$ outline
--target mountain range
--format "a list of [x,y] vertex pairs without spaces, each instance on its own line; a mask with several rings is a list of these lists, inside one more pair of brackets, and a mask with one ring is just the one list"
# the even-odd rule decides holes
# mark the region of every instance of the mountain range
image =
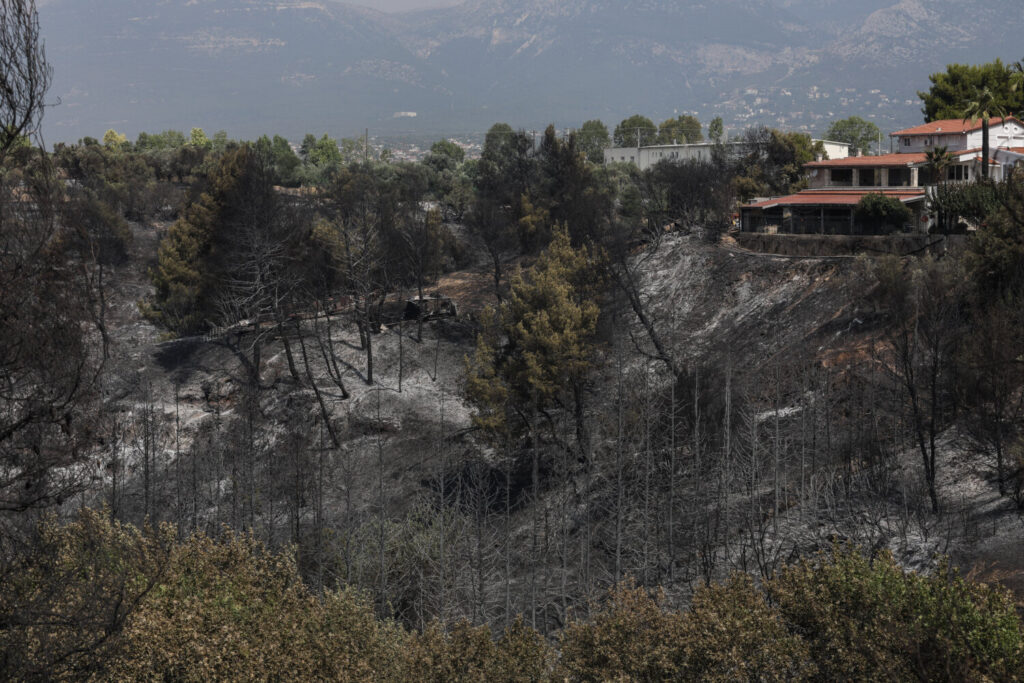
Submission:
[[718,114],[732,131],[757,123],[821,133],[833,119],[856,115],[875,120],[884,130],[921,121],[917,91],[928,88],[927,76],[952,64],[1021,59],[1024,17],[1019,0],[489,0],[467,0],[453,7],[389,14],[328,0],[47,0],[40,5],[41,27],[55,75],[44,126],[48,142],[100,135],[109,127],[127,133],[199,126],[241,137],[277,132],[294,139],[307,132],[355,135],[368,128],[375,134],[453,134],[482,131],[497,120],[528,128],[547,125],[574,126],[595,117],[611,125],[638,111],[656,120],[691,112],[706,122]]

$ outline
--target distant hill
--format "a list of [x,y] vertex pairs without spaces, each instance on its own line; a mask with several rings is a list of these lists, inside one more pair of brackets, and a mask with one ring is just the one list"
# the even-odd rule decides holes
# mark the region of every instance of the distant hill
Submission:
[[[612,124],[635,111],[660,119],[690,111],[705,120],[720,114],[733,129],[760,122],[820,132],[833,119],[854,114],[873,118],[885,129],[921,120],[915,91],[927,87],[927,75],[954,61],[974,63],[1023,57],[1024,14],[1018,0],[715,0],[469,0],[455,7],[389,15],[327,0],[49,0],[41,6],[41,21],[56,79],[50,97],[61,101],[45,117],[49,141],[99,135],[110,126],[134,136],[138,131],[197,126],[243,136],[275,131],[294,138],[308,131],[352,136],[367,126],[377,133],[411,129],[440,133],[482,131],[498,119],[526,127],[555,123],[572,126],[594,116]],[[395,118],[396,112],[417,112],[416,118]]]

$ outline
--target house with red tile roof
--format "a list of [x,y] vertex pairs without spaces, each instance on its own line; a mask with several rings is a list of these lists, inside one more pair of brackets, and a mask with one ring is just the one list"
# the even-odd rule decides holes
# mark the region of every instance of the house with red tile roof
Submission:
[[[936,121],[891,133],[896,149],[900,153],[921,153],[936,147],[945,146],[951,151],[957,151],[981,148],[983,143],[982,123],[980,119],[968,120],[953,119]],[[992,117],[989,122],[989,132],[990,149],[1008,148],[1024,146],[1024,124],[1014,116],[1004,118]]]
[[[990,119],[990,159],[982,160],[982,125],[980,121],[943,120],[893,132],[893,153],[876,156],[862,156],[831,160],[820,160],[805,164],[809,188],[795,195],[761,200],[741,207],[741,230],[752,232],[775,232],[805,234],[862,234],[862,228],[854,220],[854,207],[868,193],[880,193],[902,202],[912,210],[913,222],[903,227],[906,232],[927,232],[934,223],[927,211],[928,188],[940,182],[960,182],[976,180],[981,177],[981,164],[989,163],[991,179],[999,180],[1014,166],[1024,167],[1024,125],[1015,117]],[[928,152],[944,146],[951,155],[941,177],[936,177],[928,162]]]

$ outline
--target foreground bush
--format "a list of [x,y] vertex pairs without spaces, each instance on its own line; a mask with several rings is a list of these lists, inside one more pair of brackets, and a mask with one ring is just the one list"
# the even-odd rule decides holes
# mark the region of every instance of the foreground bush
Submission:
[[590,619],[571,621],[559,637],[557,650],[519,619],[496,638],[486,626],[432,624],[421,632],[409,632],[392,621],[379,619],[368,599],[352,588],[314,596],[306,589],[290,556],[271,553],[250,537],[227,533],[219,540],[200,535],[179,542],[172,527],[141,530],[111,522],[104,513],[87,511],[71,524],[45,523],[31,553],[6,552],[0,595],[0,680],[133,680],[530,681],[652,681],[913,680],[1018,681],[1024,673],[1024,629],[1007,592],[964,580],[945,566],[929,577],[903,571],[888,554],[870,559],[851,549],[838,549],[789,565],[759,588],[745,575],[698,590],[688,611],[670,610],[661,591],[652,593],[628,583],[614,588],[605,603],[594,606]]
[[838,550],[785,567],[766,587],[792,632],[799,634],[808,645],[823,680],[876,680],[880,671],[897,680],[1017,680],[1024,675],[1024,631],[1009,592],[966,581],[946,565],[928,577],[904,572],[887,552],[871,560],[856,551]]
[[321,601],[310,595],[300,579],[292,558],[270,553],[251,537],[228,535],[220,541],[197,535],[177,549],[165,580],[158,585],[124,629],[118,653],[104,677],[128,681],[141,680],[209,681],[214,680],[369,680],[393,667],[402,649],[405,636],[395,625],[377,619],[370,604],[354,589],[327,593]]

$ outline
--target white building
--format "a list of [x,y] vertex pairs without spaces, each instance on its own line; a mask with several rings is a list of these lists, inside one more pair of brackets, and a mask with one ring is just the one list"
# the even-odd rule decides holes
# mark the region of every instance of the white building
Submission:
[[[816,161],[804,165],[808,173],[808,189],[795,195],[765,200],[741,207],[742,231],[857,235],[858,228],[854,220],[854,208],[865,195],[879,193],[895,198],[911,208],[915,220],[908,228],[912,231],[928,232],[934,225],[936,219],[927,212],[927,199],[937,183],[972,181],[982,177],[982,164],[988,164],[991,178],[998,181],[1014,166],[1024,166],[1024,127],[1019,120],[1009,117],[990,121],[990,154],[987,160],[982,159],[982,126],[981,121],[941,120],[891,133],[896,152],[884,155],[851,157]],[[931,168],[927,154],[938,147],[946,147],[949,153],[948,164],[939,178]]]
[[[934,148],[945,146],[951,153],[966,150],[981,150],[983,143],[983,126],[980,120],[953,120],[936,121],[892,133],[896,153],[922,153]],[[1014,117],[990,119],[989,145],[991,151],[1024,147],[1024,125]]]
[[[716,143],[708,142],[705,143],[653,145],[640,147],[621,147],[604,149],[604,163],[631,163],[638,166],[640,170],[645,170],[662,161],[709,160]],[[850,144],[823,140],[812,140],[812,143],[822,142],[829,159],[841,159],[849,156]],[[720,143],[731,154],[742,154],[745,143],[736,141]]]
[[[645,170],[664,160],[676,162],[686,160],[709,160],[716,142],[707,143],[655,145],[640,147],[629,147],[609,148],[604,150],[604,163],[622,162],[631,163],[638,166],[641,170]],[[735,150],[742,143],[721,143],[727,147]]]

